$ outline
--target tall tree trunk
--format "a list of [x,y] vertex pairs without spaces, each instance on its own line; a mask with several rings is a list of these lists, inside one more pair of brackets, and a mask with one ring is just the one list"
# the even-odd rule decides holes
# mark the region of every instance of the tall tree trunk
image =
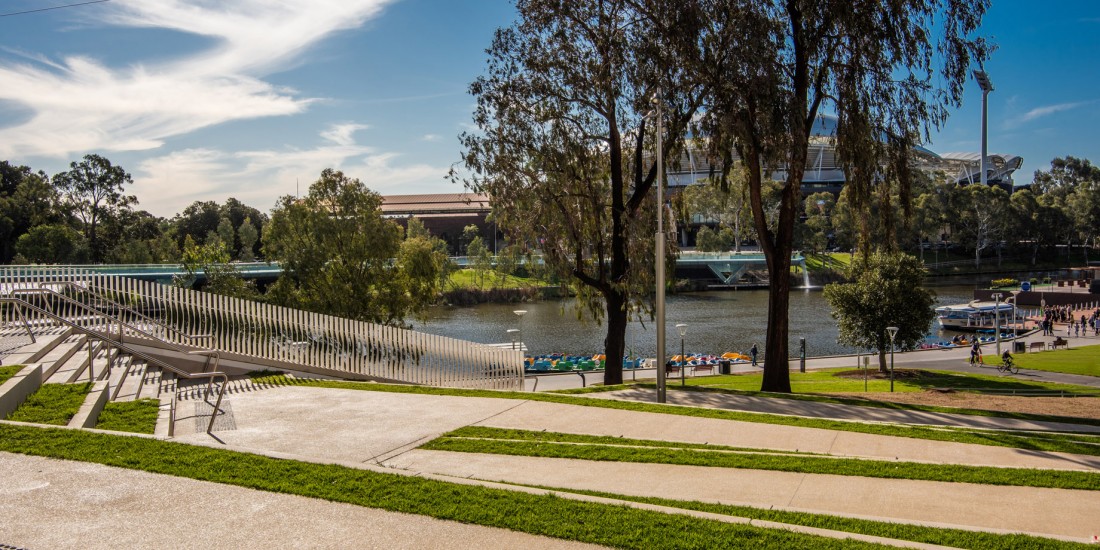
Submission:
[[768,305],[768,337],[765,343],[765,357],[761,387],[762,391],[781,392],[787,393],[791,392],[789,372],[788,346],[789,330],[790,252],[783,253],[777,249],[775,253],[775,268],[770,277]]
[[878,350],[879,362],[879,367],[880,373],[885,374],[889,373],[888,365],[886,355],[887,355],[885,347]]
[[621,384],[623,380],[623,359],[625,348],[625,335],[628,319],[626,304],[626,297],[620,292],[612,290],[605,294],[606,308],[608,323],[608,329],[604,348],[606,357],[604,380],[605,385]]

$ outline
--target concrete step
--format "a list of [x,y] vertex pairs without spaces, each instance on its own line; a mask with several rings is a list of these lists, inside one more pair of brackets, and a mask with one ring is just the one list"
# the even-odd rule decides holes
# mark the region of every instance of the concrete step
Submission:
[[40,360],[43,366],[43,378],[47,379],[74,355],[84,347],[87,341],[87,336],[80,334],[74,334],[69,336],[66,340],[58,345]]
[[110,389],[111,399],[113,400],[116,391],[120,391],[120,386],[128,381],[134,367],[131,356],[127,355],[120,355],[114,359],[113,366],[108,379],[108,385]]
[[[145,387],[145,383],[147,376],[148,364],[143,361],[134,359],[131,357],[123,356],[128,358],[125,360],[126,367],[129,371],[123,380],[120,388],[117,383],[112,383],[112,401],[131,401],[139,399],[143,397],[141,394],[143,389],[149,390]],[[116,368],[115,371],[123,371],[126,369],[120,369]],[[113,376],[113,379],[117,380],[117,376]]]
[[[84,346],[75,353],[56,369],[50,377],[45,380],[45,383],[72,383],[79,379],[86,370],[89,362],[89,347],[92,358],[97,358],[103,355],[104,343],[94,340],[86,342]],[[102,361],[102,365],[105,366],[105,357]]]
[[54,332],[47,334],[36,334],[36,342],[27,344],[20,347],[13,352],[5,356],[2,363],[6,365],[35,363],[50,352],[57,346],[65,341],[71,333],[71,329],[67,328],[58,332]]

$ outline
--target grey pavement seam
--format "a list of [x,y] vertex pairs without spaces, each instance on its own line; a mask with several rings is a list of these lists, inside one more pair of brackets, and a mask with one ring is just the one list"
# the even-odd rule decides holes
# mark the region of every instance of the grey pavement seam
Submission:
[[805,481],[810,474],[802,474],[799,478],[798,484],[792,492],[790,498],[786,504],[786,507],[791,507],[799,495],[799,491],[800,491]]

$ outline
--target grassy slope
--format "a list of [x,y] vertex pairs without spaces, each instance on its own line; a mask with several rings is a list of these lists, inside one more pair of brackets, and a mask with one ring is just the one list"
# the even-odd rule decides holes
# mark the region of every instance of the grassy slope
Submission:
[[0,385],[1,385],[14,376],[23,368],[23,365],[9,365],[7,366],[0,366]]
[[[1064,384],[1022,381],[1016,378],[1002,375],[985,375],[940,371],[896,369],[895,392],[918,392],[933,388],[952,388],[964,390],[976,388],[1006,390],[1035,390],[1040,389],[1072,391],[1092,388]],[[837,375],[843,372],[851,373],[853,369],[831,370],[790,373],[792,390],[797,393],[851,393],[864,391],[863,377]],[[744,374],[711,376],[686,379],[688,385],[745,391],[752,391],[761,388],[762,373],[755,372]],[[867,387],[869,392],[888,392],[890,387],[889,379],[868,379]],[[678,379],[669,383],[680,384]]]
[[769,548],[879,548],[875,545],[800,534],[604,504],[582,502],[470,485],[462,485],[410,476],[377,473],[334,465],[308,463],[148,439],[66,430],[0,425],[0,451],[83,461],[359,505],[608,546],[659,549],[737,547]]
[[[1100,376],[1100,345],[1088,345],[1082,347],[1078,347],[1062,350],[1015,354],[1013,358],[1020,368],[1091,376]],[[989,361],[992,364],[1001,364],[1000,357],[991,357]],[[1069,337],[1071,345],[1077,344],[1078,340]]]
[[28,397],[26,401],[7,418],[8,420],[43,424],[66,425],[79,410],[91,388],[91,382],[72,384],[45,384]]
[[136,433],[151,434],[155,432],[156,421],[159,411],[159,401],[155,399],[142,399],[137,401],[119,402],[108,402],[99,416],[96,425],[97,429]]

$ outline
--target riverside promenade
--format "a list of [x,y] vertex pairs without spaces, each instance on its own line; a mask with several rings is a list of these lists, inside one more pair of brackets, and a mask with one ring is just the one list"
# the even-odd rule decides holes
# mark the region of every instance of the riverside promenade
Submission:
[[[175,441],[310,462],[339,464],[354,468],[539,493],[552,492],[564,498],[605,502],[847,538],[860,538],[902,547],[927,547],[914,543],[658,507],[578,495],[577,490],[720,503],[999,532],[1022,532],[1083,542],[1100,533],[1100,492],[1092,491],[875,478],[744,469],[459,453],[419,449],[421,445],[451,430],[471,426],[559,432],[814,453],[839,458],[1100,472],[1100,457],[1036,451],[800,427],[510,399],[412,394],[296,386],[254,386],[242,382],[229,396],[231,417],[211,436],[193,427],[202,424],[200,404],[184,402]],[[271,546],[385,548],[530,547],[534,548],[581,547],[567,542],[492,529],[116,468],[0,453],[0,495],[0,544],[29,548],[191,547],[222,548]],[[179,520],[197,510],[216,510],[216,517],[197,528],[193,520]],[[990,426],[1019,427],[1009,419],[988,419]],[[936,413],[914,413],[914,418],[943,416]],[[1010,515],[1000,504],[1013,502]],[[145,513],[141,510],[164,510],[165,514]],[[1065,427],[1035,425],[1032,429]]]

